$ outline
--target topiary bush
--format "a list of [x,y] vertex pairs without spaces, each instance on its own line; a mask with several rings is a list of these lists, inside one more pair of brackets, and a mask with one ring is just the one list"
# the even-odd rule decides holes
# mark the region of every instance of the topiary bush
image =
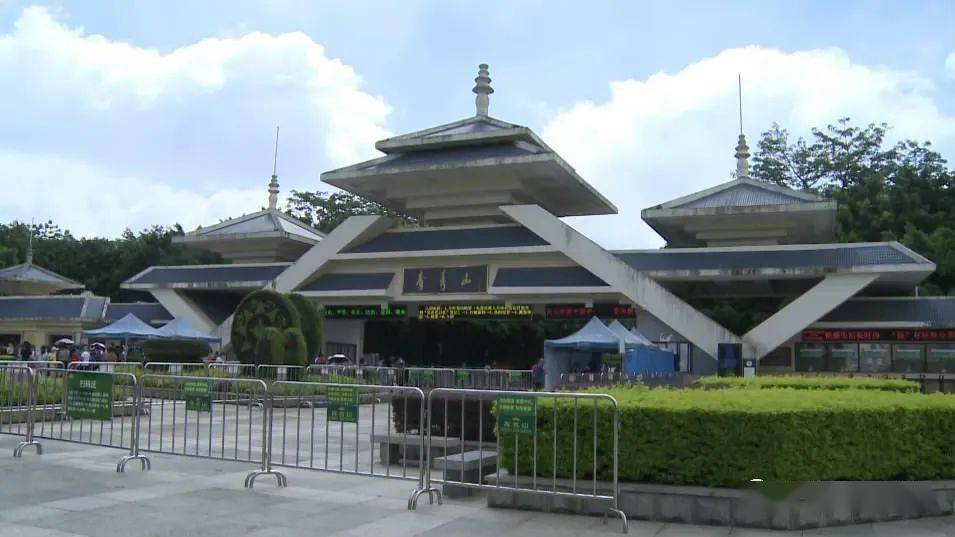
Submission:
[[254,363],[258,364],[273,365],[280,365],[284,364],[285,356],[285,339],[283,334],[279,329],[270,326],[264,328],[258,341],[255,350],[255,359]]
[[[926,395],[879,390],[816,390],[770,389],[672,390],[637,388],[608,390],[620,407],[619,470],[620,480],[666,484],[738,487],[755,478],[771,481],[862,480],[930,480],[955,478],[955,450],[951,450],[951,439],[955,437],[955,397],[943,394]],[[597,476],[604,481],[612,478],[612,406],[607,404],[598,405],[595,424],[593,404],[579,404],[577,410],[577,479],[591,479],[594,471],[593,434],[597,431]],[[575,406],[570,400],[557,403],[557,477],[572,478]],[[554,445],[554,399],[539,398],[537,410],[538,445]],[[532,441],[520,440],[520,475],[529,475],[533,468]],[[514,468],[514,436],[501,437],[501,467]],[[538,450],[537,469],[540,476],[552,476],[554,465],[552,450]]]
[[706,388],[729,388],[733,387],[762,389],[783,388],[822,390],[844,390],[848,389],[893,391],[908,393],[916,393],[921,390],[917,382],[900,379],[856,377],[821,376],[761,376],[745,378],[741,377],[717,377],[713,376],[699,379],[696,384]]
[[296,328],[289,328],[284,331],[282,336],[284,340],[284,365],[304,367],[309,363],[307,343],[302,331]]
[[299,314],[301,322],[301,332],[307,344],[306,353],[306,362],[318,355],[322,347],[323,339],[323,334],[322,317],[312,302],[307,298],[301,295],[291,293],[286,295],[296,308]]
[[243,363],[273,363],[271,362],[262,362],[256,355],[260,345],[264,330],[269,327],[274,328],[281,332],[289,328],[301,328],[301,319],[298,310],[289,298],[272,290],[257,290],[244,297],[236,309],[233,319],[231,331],[231,342],[235,353],[239,361]]

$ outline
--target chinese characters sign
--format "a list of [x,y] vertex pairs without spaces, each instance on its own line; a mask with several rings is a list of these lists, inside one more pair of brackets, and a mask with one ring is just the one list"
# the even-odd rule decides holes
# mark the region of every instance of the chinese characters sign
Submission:
[[481,266],[442,268],[431,268],[405,269],[403,275],[403,289],[405,294],[482,293],[487,293],[487,266]]
[[358,395],[357,388],[353,387],[339,386],[328,386],[326,395],[327,399],[327,421],[331,422],[358,423]]
[[867,330],[823,329],[803,330],[802,339],[806,342],[819,342],[836,341],[840,342],[853,341],[865,342],[870,341],[907,342],[932,341],[955,341],[955,329],[871,329]]
[[349,318],[360,319],[380,319],[403,318],[407,317],[407,310],[406,306],[400,305],[393,305],[383,308],[379,305],[360,305],[356,306],[336,305],[327,305],[323,307],[323,314],[326,319],[345,319]]
[[67,414],[72,419],[112,420],[113,382],[112,375],[89,372],[72,372],[68,375]]
[[532,318],[534,309],[529,305],[481,304],[466,305],[460,304],[440,304],[436,305],[419,305],[418,315],[419,319],[424,320],[484,319],[517,319]]
[[614,304],[601,304],[597,303],[592,308],[581,304],[546,305],[545,314],[548,319],[588,319],[594,316],[601,318],[620,319],[631,319],[636,318],[637,314],[636,307],[632,305]]
[[186,410],[190,410],[200,412],[211,412],[212,406],[212,396],[211,381],[207,380],[184,380],[182,386]]
[[496,409],[498,425],[498,435],[518,434],[523,435],[534,435],[536,428],[536,398],[532,396],[509,396],[497,396],[496,403]]

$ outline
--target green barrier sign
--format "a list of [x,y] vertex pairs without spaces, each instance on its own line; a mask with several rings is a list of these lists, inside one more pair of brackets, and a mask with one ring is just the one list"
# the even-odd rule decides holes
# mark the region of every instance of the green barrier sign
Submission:
[[211,412],[212,408],[212,383],[208,380],[184,380],[182,386],[185,402],[186,411]]
[[72,372],[68,375],[67,414],[71,419],[83,419],[112,420],[113,382],[112,375],[89,372]]
[[536,398],[532,396],[516,396],[511,395],[496,397],[496,409],[498,420],[498,430],[500,435],[518,434],[523,435],[534,435],[536,430]]
[[466,371],[461,371],[459,370],[455,372],[456,379],[460,381],[466,381],[470,379],[471,373],[472,372]]
[[340,386],[327,386],[327,421],[331,422],[333,421],[349,423],[358,423],[358,393],[357,388]]

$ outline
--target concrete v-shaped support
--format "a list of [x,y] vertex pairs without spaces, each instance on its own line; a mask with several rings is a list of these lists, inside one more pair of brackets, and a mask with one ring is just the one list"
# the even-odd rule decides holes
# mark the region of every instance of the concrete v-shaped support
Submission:
[[603,280],[636,304],[685,337],[692,343],[711,356],[716,357],[719,343],[742,343],[746,346],[740,338],[691,306],[652,279],[631,267],[583,235],[561,221],[555,216],[537,205],[501,206],[503,212],[560,250],[569,258]]
[[828,275],[820,282],[745,334],[743,340],[748,343],[753,354],[748,354],[744,345],[744,357],[761,358],[853,296],[877,279],[879,273],[833,273]]

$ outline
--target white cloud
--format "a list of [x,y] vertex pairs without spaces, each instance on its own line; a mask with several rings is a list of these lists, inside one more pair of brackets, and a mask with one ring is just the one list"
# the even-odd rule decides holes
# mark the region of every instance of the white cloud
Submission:
[[935,88],[931,80],[915,73],[856,64],[840,49],[809,50],[790,53],[752,46],[726,51],[686,67],[675,74],[657,73],[644,80],[611,81],[609,101],[600,103],[580,102],[553,118],[542,131],[543,138],[563,156],[589,181],[617,205],[620,215],[569,219],[571,224],[606,246],[617,248],[650,248],[662,245],[662,240],[639,219],[641,209],[729,180],[734,166],[733,154],[738,131],[737,72],[743,75],[744,126],[752,149],[760,133],[776,121],[795,135],[807,135],[812,127],[822,127],[848,115],[856,124],[887,122],[893,127],[890,137],[929,140],[944,154],[955,160],[955,117],[941,114],[934,99]]
[[382,99],[363,91],[361,78],[353,68],[327,56],[323,47],[301,32],[274,36],[254,32],[233,38],[209,38],[165,52],[116,41],[63,25],[47,8],[25,8],[9,32],[0,36],[0,109],[5,127],[0,132],[0,185],[6,193],[16,192],[16,202],[0,201],[5,219],[49,218],[80,235],[116,235],[125,227],[137,229],[150,224],[181,222],[187,227],[215,222],[222,217],[258,210],[266,201],[265,185],[270,175],[273,127],[281,124],[280,179],[284,190],[317,188],[319,171],[374,156],[373,142],[390,134],[384,125],[390,110]]
[[946,59],[945,65],[951,77],[955,78],[955,52],[951,52]]

